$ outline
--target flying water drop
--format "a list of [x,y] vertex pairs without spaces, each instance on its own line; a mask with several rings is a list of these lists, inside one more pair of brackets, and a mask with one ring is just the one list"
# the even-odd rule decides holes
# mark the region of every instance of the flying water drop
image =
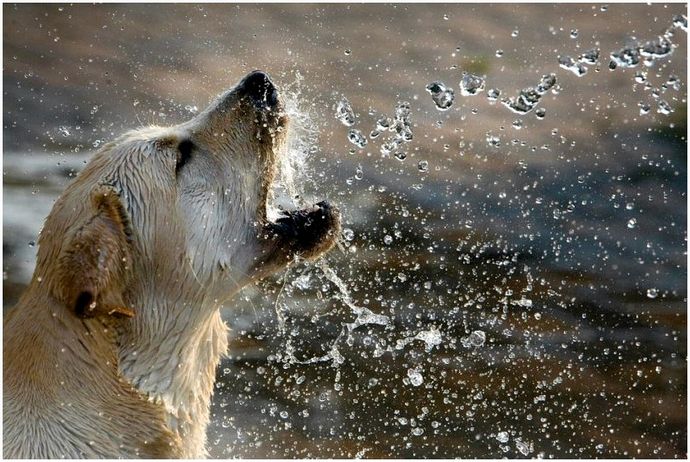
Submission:
[[476,95],[484,90],[485,84],[484,78],[465,72],[460,83],[461,94],[464,96],[472,96]]
[[454,99],[454,92],[452,88],[446,87],[441,81],[436,81],[427,85],[426,89],[431,95],[432,99],[439,110],[444,111],[449,109],[453,103]]
[[348,133],[348,140],[360,149],[364,148],[367,144],[367,140],[360,130],[356,129],[350,129]]
[[337,104],[336,109],[336,118],[341,121],[342,125],[350,126],[354,125],[355,121],[355,116],[351,106],[349,102],[346,98],[342,98]]

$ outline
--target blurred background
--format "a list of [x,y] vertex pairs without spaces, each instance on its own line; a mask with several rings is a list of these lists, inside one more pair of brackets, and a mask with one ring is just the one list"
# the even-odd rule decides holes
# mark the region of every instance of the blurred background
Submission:
[[[685,4],[397,5],[169,5],[3,5],[3,285],[5,310],[11,309],[32,275],[38,232],[57,197],[100,145],[126,130],[149,124],[173,124],[185,121],[253,68],[268,71],[291,105],[295,130],[290,152],[301,203],[327,198],[343,210],[345,228],[339,246],[320,263],[296,266],[241,293],[223,312],[231,330],[229,355],[219,368],[209,440],[212,457],[377,457],[588,457],[686,458],[687,21]],[[558,81],[532,111],[517,115],[501,103],[553,73]],[[454,90],[454,102],[440,111],[426,87],[437,80]],[[610,68],[611,54],[628,47],[620,62],[635,63],[636,49],[647,50],[635,66]],[[484,79],[483,91],[460,87],[464,72]],[[599,59],[577,58],[599,48]]]

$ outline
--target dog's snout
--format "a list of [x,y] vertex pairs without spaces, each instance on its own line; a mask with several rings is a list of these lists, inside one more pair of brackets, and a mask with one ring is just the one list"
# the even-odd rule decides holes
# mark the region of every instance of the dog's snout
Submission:
[[257,107],[262,108],[272,108],[276,106],[278,102],[278,94],[277,90],[271,81],[269,76],[262,71],[256,70],[247,75],[238,86],[238,90],[248,96]]

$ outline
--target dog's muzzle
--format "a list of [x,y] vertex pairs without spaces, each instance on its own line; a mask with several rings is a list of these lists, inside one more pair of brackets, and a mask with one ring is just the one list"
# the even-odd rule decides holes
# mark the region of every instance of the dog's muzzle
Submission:
[[241,94],[249,98],[254,106],[258,109],[274,109],[279,105],[278,92],[268,75],[262,71],[256,70],[244,77],[237,87],[237,91]]

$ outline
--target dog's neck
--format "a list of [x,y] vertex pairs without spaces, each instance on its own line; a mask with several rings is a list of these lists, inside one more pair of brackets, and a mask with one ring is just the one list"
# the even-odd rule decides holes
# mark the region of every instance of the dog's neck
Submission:
[[4,318],[4,387],[3,391],[4,455],[10,458],[137,458],[181,457],[185,452],[185,443],[166,425],[168,418],[163,407],[142,400],[143,396],[123,378],[116,366],[118,359],[116,332],[118,321],[113,318],[80,318],[45,291],[40,279],[32,282],[17,304]]
[[134,387],[165,408],[171,429],[185,441],[185,457],[198,458],[206,456],[205,433],[209,418],[209,408],[214,385],[216,368],[227,347],[227,329],[217,308],[201,301],[195,307],[185,304],[184,308],[166,300],[146,301],[138,313],[154,313],[146,319],[133,319],[124,326],[120,335],[120,371]]

